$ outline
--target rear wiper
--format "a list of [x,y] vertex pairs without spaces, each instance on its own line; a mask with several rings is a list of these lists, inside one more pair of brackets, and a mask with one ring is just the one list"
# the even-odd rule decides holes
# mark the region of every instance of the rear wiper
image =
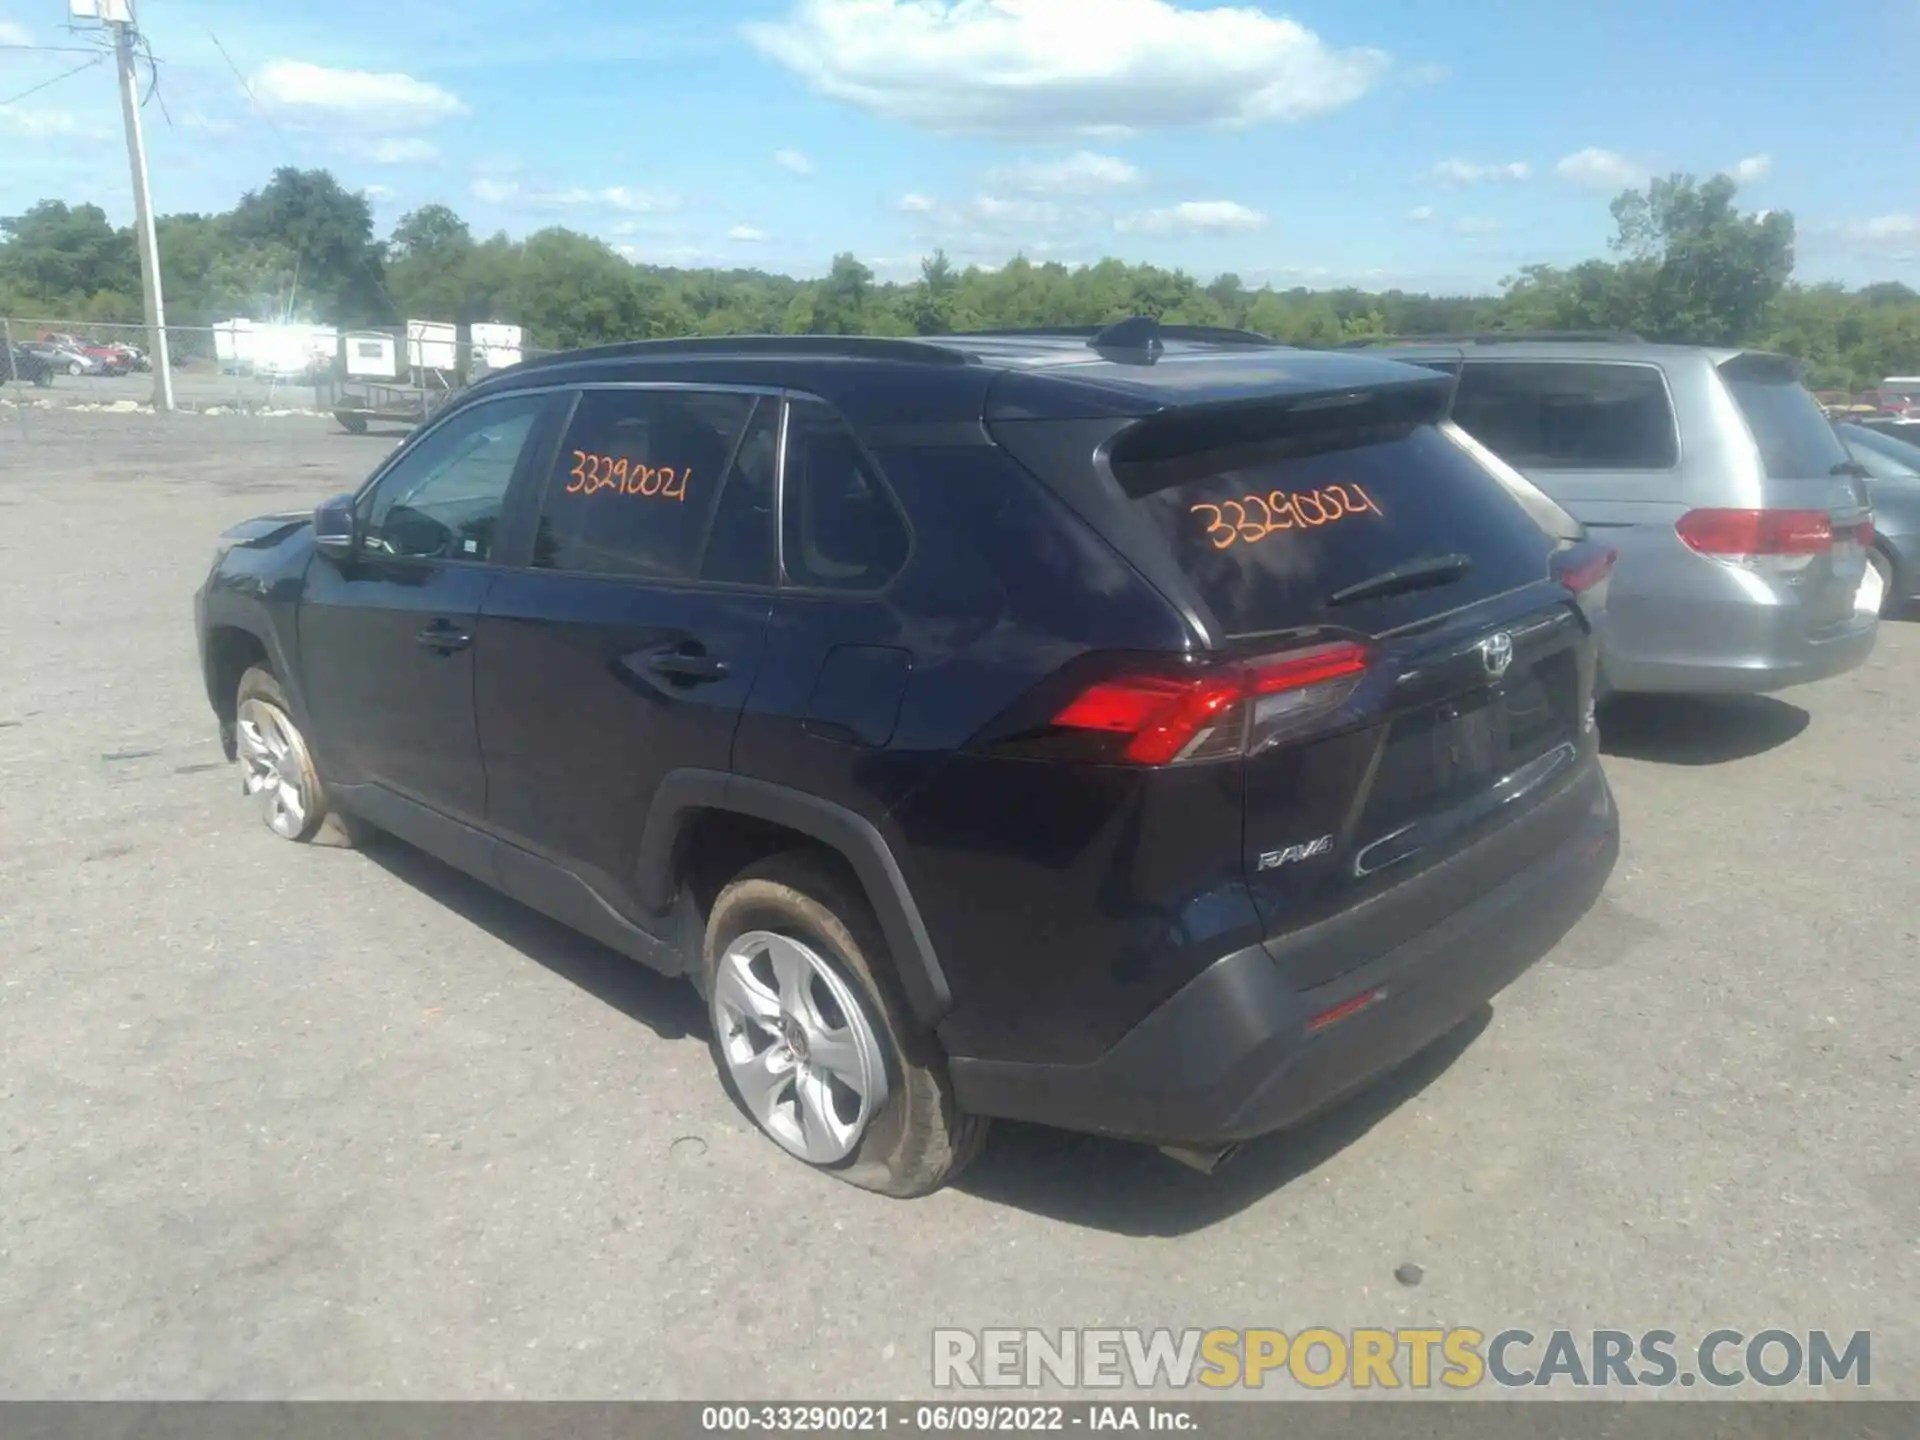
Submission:
[[1452,553],[1407,562],[1335,591],[1324,602],[1330,607],[1451,583],[1465,575],[1472,569],[1472,558],[1464,554]]
[[1850,460],[1835,463],[1831,468],[1829,474],[1837,476],[1851,476],[1863,479],[1871,479],[1871,472],[1860,462]]

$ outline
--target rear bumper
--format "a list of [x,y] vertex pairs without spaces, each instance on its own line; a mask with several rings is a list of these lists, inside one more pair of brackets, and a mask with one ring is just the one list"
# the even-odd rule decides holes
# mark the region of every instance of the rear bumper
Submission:
[[[1617,612],[1603,637],[1602,666],[1608,691],[1625,693],[1764,693],[1827,679],[1856,668],[1870,656],[1877,634],[1877,616],[1857,612],[1837,624],[1809,634],[1792,610],[1754,604],[1718,607],[1708,616],[1689,616],[1669,611],[1659,638],[1645,647],[1635,644],[1635,628]],[[1698,646],[1684,647],[1675,644],[1676,630],[1688,630],[1702,620],[1711,622],[1711,637]]]
[[[1571,834],[1522,872],[1413,939],[1315,990],[1293,990],[1262,945],[1229,954],[1211,965],[1091,1064],[1068,1066],[954,1058],[950,1067],[957,1100],[969,1112],[1159,1143],[1218,1144],[1248,1139],[1297,1123],[1394,1066],[1453,1028],[1551,948],[1596,901],[1618,855],[1618,816],[1599,766],[1591,765],[1566,800],[1587,810]],[[1311,1020],[1370,990],[1384,993],[1362,1010],[1314,1034]]]

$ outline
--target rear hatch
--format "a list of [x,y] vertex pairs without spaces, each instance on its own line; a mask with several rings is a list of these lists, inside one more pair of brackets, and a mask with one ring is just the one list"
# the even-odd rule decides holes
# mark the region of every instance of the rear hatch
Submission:
[[[1062,710],[1057,722],[1118,729],[1113,755],[1160,764],[1236,763],[1243,770],[1243,869],[1271,950],[1299,987],[1318,985],[1404,941],[1526,867],[1558,838],[1544,802],[1565,789],[1589,751],[1592,644],[1571,590],[1604,577],[1607,551],[1549,535],[1458,437],[1442,426],[1450,382],[1423,378],[1365,393],[1163,414],[1133,423],[1107,445],[1103,480],[1117,496],[1116,542],[1190,610],[1212,643],[1206,655],[1181,667],[1130,664],[1083,708]],[[1401,905],[1368,902],[1449,861],[1452,874]],[[1192,683],[1208,728],[1152,700]],[[1580,817],[1560,806],[1569,833]]]
[[1801,608],[1811,635],[1850,620],[1867,566],[1866,549],[1872,542],[1870,501],[1863,477],[1801,380],[1797,365],[1786,357],[1748,351],[1719,364],[1718,373],[1755,442],[1762,472],[1757,506],[1768,532],[1757,537],[1719,532],[1749,524],[1744,520],[1699,518],[1743,516],[1745,511],[1694,512],[1682,520],[1682,537],[1698,551],[1730,559],[1763,575],[1780,598]]

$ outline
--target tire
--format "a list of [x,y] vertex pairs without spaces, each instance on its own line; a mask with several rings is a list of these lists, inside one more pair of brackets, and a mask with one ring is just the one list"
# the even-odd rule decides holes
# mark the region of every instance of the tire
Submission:
[[[983,1146],[989,1123],[958,1109],[944,1063],[931,1036],[915,1024],[893,975],[885,941],[864,897],[819,857],[793,851],[748,867],[721,891],[709,915],[700,971],[712,1026],[711,1050],[723,1087],[757,1128],[794,1157],[863,1189],[903,1199],[930,1194],[959,1174]],[[803,977],[782,995],[781,972]],[[823,1119],[822,1100],[834,1113]]]
[[86,368],[80,361],[70,361],[67,367],[67,373],[73,377],[79,377],[85,373]]
[[364,435],[368,429],[368,425],[366,417],[356,414],[339,414],[335,417],[347,432],[356,435]]
[[256,797],[269,830],[296,843],[325,843],[349,849],[362,842],[368,833],[363,823],[332,807],[325,786],[314,767],[306,741],[295,724],[282,687],[270,670],[256,666],[246,670],[237,686],[235,736],[237,752],[243,768],[243,793]]

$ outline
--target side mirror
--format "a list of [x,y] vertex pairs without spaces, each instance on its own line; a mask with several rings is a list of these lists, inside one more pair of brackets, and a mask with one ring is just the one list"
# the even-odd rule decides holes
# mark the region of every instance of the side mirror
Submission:
[[320,552],[338,563],[345,563],[355,557],[359,549],[358,525],[354,507],[354,495],[341,493],[316,507],[313,521],[315,545]]

